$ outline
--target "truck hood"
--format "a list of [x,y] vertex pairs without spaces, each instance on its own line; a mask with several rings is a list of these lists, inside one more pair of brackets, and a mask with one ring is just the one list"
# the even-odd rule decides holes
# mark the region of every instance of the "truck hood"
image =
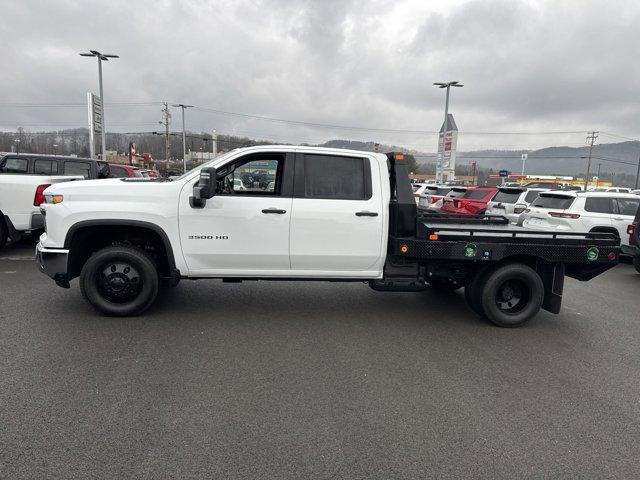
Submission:
[[65,182],[52,185],[46,190],[46,194],[62,194],[65,198],[64,202],[86,200],[94,202],[103,200],[110,201],[135,201],[139,199],[149,200],[154,197],[165,196],[174,191],[178,192],[182,185],[171,182],[163,181],[156,181],[149,179],[136,179],[132,181],[125,179],[116,178],[112,179],[88,180]]

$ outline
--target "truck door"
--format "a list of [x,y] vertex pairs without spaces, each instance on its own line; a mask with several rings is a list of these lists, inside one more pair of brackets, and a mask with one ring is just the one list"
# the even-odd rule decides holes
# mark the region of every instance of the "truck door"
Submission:
[[383,226],[387,219],[387,212],[383,210],[379,168],[378,163],[367,157],[342,156],[337,154],[296,153],[296,161],[293,204],[292,209],[290,241],[291,263],[292,270],[299,276],[307,272],[314,275],[347,276],[375,277],[380,273],[384,261],[383,242]]
[[286,275],[290,271],[289,250],[289,228],[291,213],[293,174],[293,153],[268,153],[248,154],[219,168],[218,191],[214,197],[207,200],[204,208],[192,208],[189,201],[196,179],[186,185],[180,196],[180,237],[185,259],[191,274],[207,276],[222,275],[255,276]]

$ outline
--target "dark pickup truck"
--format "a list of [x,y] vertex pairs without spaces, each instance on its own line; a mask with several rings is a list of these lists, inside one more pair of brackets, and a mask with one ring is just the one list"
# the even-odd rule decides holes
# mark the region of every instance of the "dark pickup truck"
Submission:
[[86,179],[91,179],[108,178],[110,170],[109,164],[103,161],[87,158],[52,155],[24,154],[7,154],[0,158],[0,174],[7,174],[69,176],[82,176]]

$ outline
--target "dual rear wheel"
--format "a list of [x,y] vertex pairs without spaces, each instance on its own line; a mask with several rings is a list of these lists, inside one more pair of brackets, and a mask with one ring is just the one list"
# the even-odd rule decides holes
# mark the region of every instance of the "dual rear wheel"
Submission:
[[544,298],[544,286],[542,280],[535,270],[524,264],[510,263],[487,270],[479,272],[465,288],[465,298],[470,308],[476,313],[501,327],[518,327],[525,323],[539,312]]

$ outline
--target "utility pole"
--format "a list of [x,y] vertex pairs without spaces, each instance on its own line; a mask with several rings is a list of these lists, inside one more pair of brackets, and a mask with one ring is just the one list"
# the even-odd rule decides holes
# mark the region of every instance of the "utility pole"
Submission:
[[584,191],[587,191],[589,179],[590,169],[592,156],[592,152],[594,145],[595,141],[598,137],[599,132],[593,131],[588,134],[586,138],[589,145],[589,150],[587,168],[585,179]]
[[80,53],[80,56],[91,57],[95,57],[98,59],[99,81],[100,98],[102,110],[102,115],[101,138],[102,146],[101,150],[102,154],[101,159],[106,162],[106,137],[105,133],[106,129],[105,116],[105,105],[103,93],[102,66],[102,61],[107,61],[111,58],[119,58],[119,55],[107,54],[103,54],[95,50],[90,50],[89,53]]
[[640,157],[639,155],[638,161],[638,165],[636,177],[635,184],[635,188],[637,191],[638,187],[640,174]]
[[158,122],[163,125],[164,125],[165,129],[165,158],[168,162],[170,158],[170,143],[169,128],[171,116],[168,106],[168,102],[163,102],[164,106],[162,110],[163,117],[163,121]]
[[186,173],[186,140],[185,117],[185,109],[193,107],[193,105],[177,104],[173,104],[172,107],[180,107],[182,111],[182,126],[183,148],[183,172]]

